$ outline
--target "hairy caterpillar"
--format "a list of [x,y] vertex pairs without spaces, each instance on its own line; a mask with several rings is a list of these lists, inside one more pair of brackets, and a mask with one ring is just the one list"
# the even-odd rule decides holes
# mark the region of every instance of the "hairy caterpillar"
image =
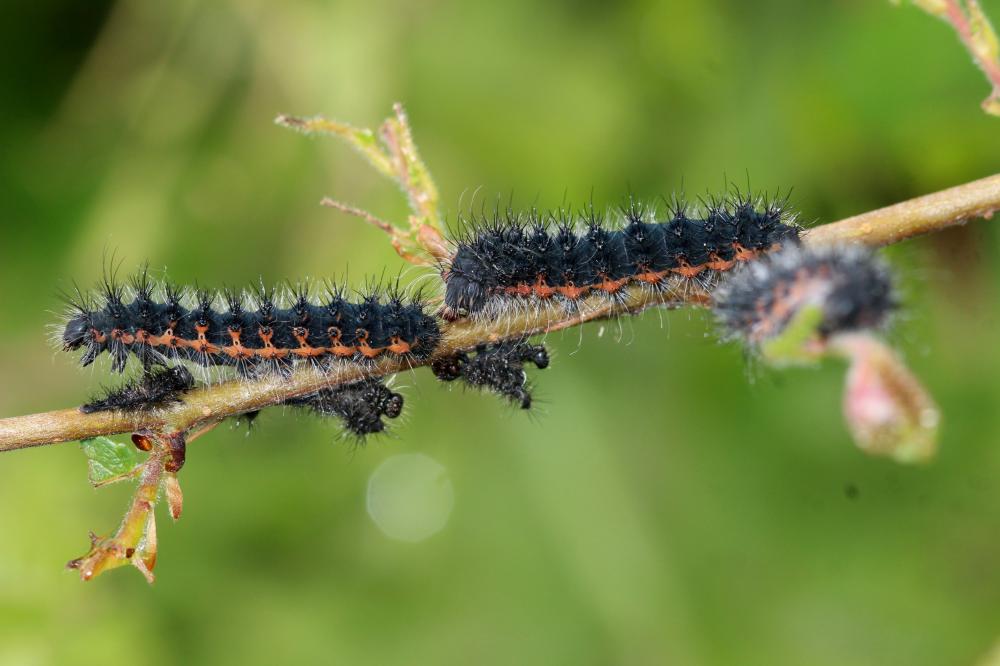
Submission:
[[103,398],[94,400],[79,407],[82,413],[91,413],[103,411],[120,410],[148,409],[162,406],[180,401],[183,393],[193,388],[195,384],[194,378],[187,368],[181,365],[169,368],[155,368],[140,377],[127,382],[123,386],[110,390]]
[[549,363],[548,353],[544,346],[528,344],[526,340],[519,340],[490,345],[480,345],[471,354],[463,352],[433,361],[432,368],[434,375],[443,381],[452,381],[460,379],[470,386],[492,391],[525,409],[530,409],[532,402],[531,389],[523,366],[530,361],[539,369],[545,369]]
[[334,416],[339,418],[347,431],[360,438],[370,434],[382,432],[385,428],[382,416],[393,419],[401,414],[404,401],[403,396],[390,390],[381,379],[369,378],[360,381],[325,389],[303,396],[286,401],[286,405],[306,407],[321,416]]
[[216,309],[217,293],[205,290],[189,291],[167,284],[157,289],[144,271],[131,281],[131,289],[107,279],[98,302],[79,293],[69,301],[72,312],[60,336],[64,350],[85,349],[80,364],[87,366],[106,351],[111,357],[113,370],[123,373],[130,355],[137,357],[145,367],[164,365],[173,360],[190,361],[203,366],[233,367],[244,376],[260,370],[288,368],[296,360],[320,362],[331,359],[365,362],[387,355],[418,360],[427,358],[439,344],[440,332],[436,319],[426,313],[419,297],[407,300],[395,289],[373,290],[356,302],[346,299],[344,290],[332,286],[321,301],[312,300],[303,288],[296,291],[284,307],[278,303],[273,289],[260,288],[249,294],[227,291],[222,294],[227,309]]
[[811,306],[819,309],[821,316],[816,331],[823,339],[840,332],[882,329],[899,303],[887,265],[869,250],[855,246],[834,246],[823,248],[789,247],[744,267],[714,293],[714,307],[717,319],[729,338],[740,338],[752,347],[780,335],[803,308]]
[[659,289],[677,288],[682,280],[697,278],[712,286],[716,275],[783,245],[798,243],[800,229],[782,203],[764,201],[738,193],[708,202],[702,217],[696,217],[685,203],[676,203],[669,220],[655,221],[652,214],[631,202],[623,208],[621,224],[610,228],[592,208],[577,217],[561,212],[544,216],[536,212],[485,215],[473,220],[475,228],[468,238],[458,241],[454,256],[441,273],[446,284],[444,316],[449,319],[483,312],[487,317],[511,298],[560,298],[569,305],[593,292],[616,298],[628,284],[640,283]]

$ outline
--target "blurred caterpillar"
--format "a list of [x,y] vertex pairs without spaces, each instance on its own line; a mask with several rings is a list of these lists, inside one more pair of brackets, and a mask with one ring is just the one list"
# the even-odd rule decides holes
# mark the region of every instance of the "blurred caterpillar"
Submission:
[[799,247],[786,248],[761,261],[750,264],[738,271],[714,293],[714,307],[717,318],[727,337],[740,339],[750,347],[757,347],[781,334],[804,308],[811,307],[818,309],[819,318],[814,331],[822,341],[838,333],[884,328],[898,303],[888,266],[870,250],[856,246],[836,246],[820,248]]

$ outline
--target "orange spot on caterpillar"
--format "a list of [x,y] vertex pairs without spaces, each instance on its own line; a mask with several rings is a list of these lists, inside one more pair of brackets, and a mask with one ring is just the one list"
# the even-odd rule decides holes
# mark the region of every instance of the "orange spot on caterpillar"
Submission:
[[153,346],[164,345],[172,348],[180,346],[186,346],[186,341],[182,340],[174,335],[173,328],[168,328],[161,336],[154,336],[150,335],[148,339],[148,343]]
[[235,359],[246,359],[254,356],[254,351],[240,345],[230,345],[222,348],[222,352]]
[[117,340],[125,344],[132,344],[134,341],[134,335],[120,329],[116,328],[111,330],[111,337],[113,340]]
[[735,259],[739,261],[750,261],[757,257],[758,251],[748,249],[739,243],[733,243],[733,247],[735,251]]
[[376,358],[383,350],[383,348],[375,348],[370,346],[368,342],[369,332],[363,329],[356,329],[356,337],[359,339],[357,351],[367,358]]
[[639,273],[633,277],[638,281],[645,282],[651,284],[657,284],[663,281],[669,271],[662,271],[658,272],[652,271],[645,271],[647,272]]
[[[184,346],[192,349],[198,352],[206,354],[211,354],[218,353],[219,347],[207,341],[206,333],[209,327],[206,325],[201,325],[195,324],[195,330],[198,335],[197,340],[188,340],[181,338],[175,338],[175,344],[179,346]],[[171,331],[171,338],[173,336]]]
[[533,293],[541,298],[548,298],[557,292],[555,288],[548,285],[544,275],[539,275],[536,280],[533,286]]
[[367,342],[363,342],[358,346],[358,351],[364,356],[368,358],[375,358],[381,354],[384,348],[374,348],[369,346]]
[[306,346],[293,349],[292,348],[291,353],[301,358],[308,358],[320,356],[325,353],[325,348]]
[[308,358],[320,356],[326,353],[326,349],[322,347],[313,347],[308,342],[309,331],[306,327],[296,326],[292,330],[293,335],[299,343],[299,347],[291,350],[291,353],[301,358]]
[[567,298],[575,300],[583,297],[591,290],[590,286],[577,287],[571,283],[568,285],[556,288],[559,293]]
[[671,269],[674,273],[687,278],[693,278],[703,271],[707,267],[704,265],[700,265],[694,266],[690,264],[684,259],[678,259],[679,267]]
[[710,269],[720,271],[726,271],[732,268],[736,264],[735,260],[724,260],[716,253],[714,252],[709,254],[710,261],[704,265]]
[[263,348],[254,349],[254,353],[259,357],[268,359],[281,358],[286,357],[289,353],[287,349],[276,349],[271,341],[273,337],[273,328],[266,326],[258,326],[258,334],[264,344]]
[[600,276],[602,281],[594,287],[609,294],[618,293],[628,282],[630,278],[620,278],[616,280],[611,280],[604,276]]
[[354,348],[343,345],[341,341],[342,333],[340,328],[336,326],[329,326],[327,331],[332,345],[328,348],[329,352],[336,356],[344,358],[353,356],[354,352]]
[[390,345],[386,348],[390,351],[397,354],[404,354],[411,351],[411,345],[408,343],[402,340],[397,336],[392,336],[390,339]]
[[253,350],[256,355],[262,358],[270,359],[283,358],[289,354],[289,350],[276,348],[272,346]]
[[254,357],[254,351],[247,348],[241,343],[241,336],[242,332],[239,327],[229,326],[227,331],[232,341],[232,345],[223,348],[222,351],[231,357],[237,359],[243,358],[244,359]]

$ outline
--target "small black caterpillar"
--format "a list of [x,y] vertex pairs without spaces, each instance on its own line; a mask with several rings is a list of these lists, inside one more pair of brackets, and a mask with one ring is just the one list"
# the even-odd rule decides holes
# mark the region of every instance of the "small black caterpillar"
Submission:
[[543,216],[534,211],[524,215],[510,211],[473,219],[476,229],[469,238],[459,241],[453,257],[441,273],[446,284],[444,315],[446,319],[483,312],[492,313],[489,303],[498,301],[501,307],[507,298],[560,298],[569,304],[595,292],[616,298],[628,284],[641,283],[660,289],[675,288],[680,280],[701,276],[709,281],[716,275],[783,245],[798,244],[801,230],[783,204],[763,202],[737,192],[734,196],[709,202],[703,217],[690,217],[687,204],[676,203],[670,220],[650,221],[652,215],[630,201],[624,209],[621,228],[606,228],[603,218],[590,209],[577,217],[560,212]]
[[899,305],[888,266],[870,251],[856,246],[834,246],[822,248],[789,247],[743,268],[714,293],[714,306],[717,319],[729,337],[739,338],[754,346],[779,335],[805,306],[816,306],[823,315],[816,331],[823,339],[840,332],[882,329]]
[[227,310],[215,309],[218,293],[204,290],[189,292],[167,284],[157,290],[144,272],[131,281],[131,291],[107,279],[98,303],[80,294],[69,300],[71,315],[60,336],[64,350],[85,349],[80,363],[86,367],[105,351],[110,354],[114,371],[123,372],[130,354],[139,358],[144,367],[167,364],[171,360],[191,361],[203,366],[231,366],[246,376],[261,368],[287,368],[297,359],[318,361],[334,358],[363,362],[385,355],[423,360],[439,345],[440,333],[437,320],[426,313],[419,297],[405,301],[396,289],[370,293],[357,302],[346,299],[342,289],[330,288],[322,302],[314,302],[302,288],[295,293],[286,307],[277,306],[274,291],[261,288],[250,295],[227,291],[222,294]]
[[479,345],[471,356],[464,352],[434,360],[431,366],[435,376],[444,381],[462,380],[471,386],[492,391],[519,405],[523,409],[529,409],[533,401],[523,365],[530,362],[540,369],[547,368],[550,360],[545,346],[529,344],[524,340],[489,345]]
[[401,414],[404,402],[403,396],[390,390],[379,378],[370,378],[326,389],[285,401],[286,405],[305,407],[322,416],[335,416],[339,418],[348,432],[361,438],[367,435],[382,432],[386,427],[381,417],[393,419]]
[[82,413],[92,413],[104,411],[121,410],[127,411],[152,409],[181,401],[181,395],[195,386],[195,380],[189,370],[182,365],[166,368],[155,368],[118,388],[110,390],[103,398],[92,401],[80,407]]

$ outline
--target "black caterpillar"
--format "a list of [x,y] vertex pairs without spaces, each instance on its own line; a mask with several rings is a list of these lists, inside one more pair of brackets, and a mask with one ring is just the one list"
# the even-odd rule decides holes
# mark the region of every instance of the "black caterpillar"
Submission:
[[64,350],[85,349],[80,363],[86,367],[105,351],[110,354],[113,370],[123,372],[130,354],[139,358],[144,367],[167,364],[171,360],[191,361],[204,366],[232,366],[242,374],[251,374],[258,368],[287,368],[295,359],[368,361],[385,355],[422,360],[430,356],[441,338],[437,320],[425,312],[419,298],[405,300],[395,289],[367,295],[355,302],[346,299],[342,290],[332,288],[321,302],[314,302],[302,289],[295,293],[287,307],[277,306],[273,291],[260,288],[250,297],[230,291],[222,294],[227,310],[215,309],[218,293],[202,290],[190,294],[169,284],[156,291],[144,272],[131,281],[131,297],[127,297],[124,286],[107,280],[99,304],[79,295],[69,300],[72,311],[61,337]]
[[597,291],[616,298],[628,284],[641,283],[662,289],[676,287],[678,280],[712,276],[781,246],[798,243],[801,230],[782,204],[761,202],[739,193],[724,200],[709,202],[703,217],[691,217],[687,205],[677,204],[670,219],[657,221],[633,202],[624,207],[622,228],[607,228],[602,218],[591,210],[575,217],[562,213],[543,216],[535,212],[524,214],[509,212],[473,220],[476,230],[466,239],[458,242],[455,254],[442,272],[446,285],[444,316],[449,319],[484,311],[492,301],[504,305],[505,299],[533,297],[546,299],[558,296],[569,304]]
[[170,368],[155,368],[118,388],[110,390],[104,398],[94,400],[80,407],[82,413],[93,413],[103,411],[122,410],[127,411],[153,409],[181,401],[181,395],[195,386],[195,380],[189,370],[181,364]]
[[529,409],[533,401],[523,365],[530,362],[541,370],[549,365],[549,356],[544,346],[530,344],[523,340],[478,346],[472,354],[463,352],[432,361],[432,372],[443,381],[452,381],[460,379],[471,386],[492,391],[519,405],[523,409]]
[[311,408],[317,415],[338,417],[348,432],[361,438],[367,435],[381,432],[386,428],[382,417],[393,419],[401,414],[404,402],[403,396],[390,390],[381,379],[370,378],[347,384],[321,390],[317,392],[288,400],[283,404]]
[[888,266],[869,250],[855,246],[820,248],[790,247],[743,268],[714,293],[716,317],[730,337],[739,337],[753,346],[780,334],[804,306],[815,306],[822,310],[822,319],[816,332],[824,338],[840,332],[878,329],[883,327],[899,305]]

